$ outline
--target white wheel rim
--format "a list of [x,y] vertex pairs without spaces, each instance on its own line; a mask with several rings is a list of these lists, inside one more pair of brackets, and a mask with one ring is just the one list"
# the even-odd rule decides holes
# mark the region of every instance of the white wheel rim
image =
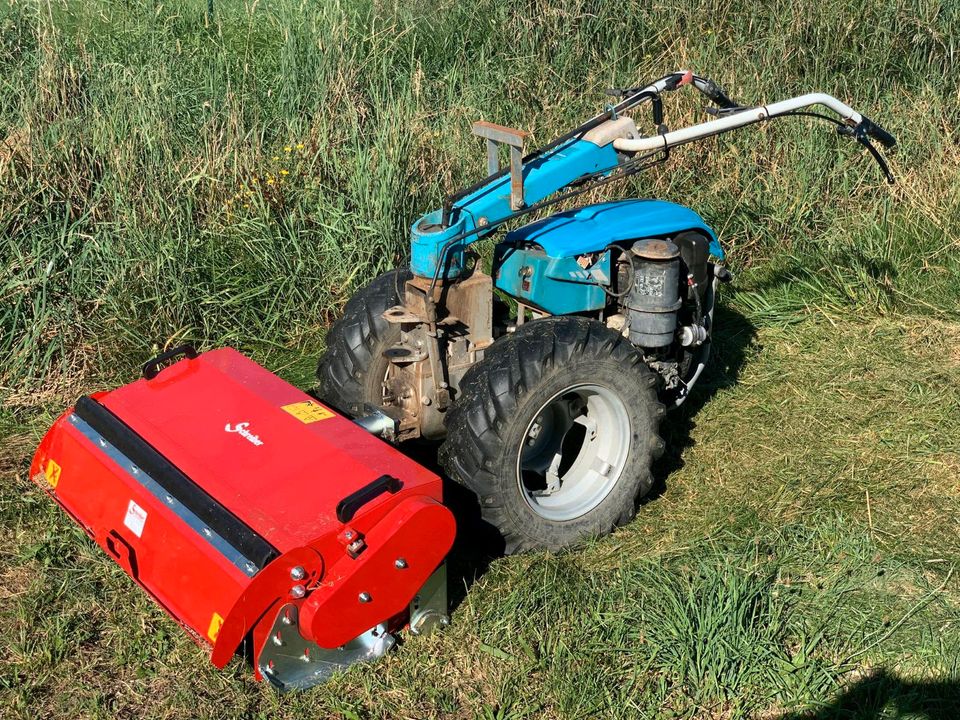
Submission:
[[597,384],[576,384],[561,390],[541,406],[527,426],[517,455],[516,476],[521,493],[532,510],[543,518],[553,521],[570,521],[582,516],[595,508],[607,497],[621,477],[630,452],[631,434],[630,420],[625,404],[613,390]]

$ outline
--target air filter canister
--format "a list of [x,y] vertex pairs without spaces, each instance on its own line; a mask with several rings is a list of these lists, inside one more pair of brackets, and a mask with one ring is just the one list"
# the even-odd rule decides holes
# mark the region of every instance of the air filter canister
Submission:
[[668,346],[673,342],[677,324],[677,312],[682,303],[679,295],[680,249],[668,239],[644,239],[634,243],[631,249],[631,261],[634,273],[633,285],[626,298],[629,321],[629,336],[632,343],[645,348],[656,348]]

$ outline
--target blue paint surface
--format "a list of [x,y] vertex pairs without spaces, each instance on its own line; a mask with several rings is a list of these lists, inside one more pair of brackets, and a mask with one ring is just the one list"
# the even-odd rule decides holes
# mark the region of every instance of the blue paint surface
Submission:
[[[722,261],[724,254],[714,233],[695,212],[685,207],[664,201],[632,199],[591,205],[554,215],[508,233],[495,250],[495,286],[520,301],[557,315],[597,310],[605,307],[606,297],[596,278],[576,262],[577,255],[602,252],[607,245],[648,237],[674,235],[687,230],[699,230],[709,238],[711,254]],[[604,252],[595,263],[603,277],[611,278],[610,252]],[[535,243],[541,247],[525,249],[524,243]]]
[[[509,216],[512,212],[510,205],[510,177],[508,173],[490,181],[454,204],[452,215],[454,222],[451,227],[440,231],[429,231],[430,226],[440,221],[440,210],[428,213],[416,221],[411,229],[411,268],[415,274],[424,277],[432,277],[440,260],[441,248],[454,236],[477,228],[482,224],[493,224]],[[557,192],[584,175],[616,166],[618,162],[617,154],[612,145],[599,146],[587,141],[575,138],[524,164],[524,202],[529,206]],[[462,264],[463,248],[490,232],[482,231],[463,240],[449,250],[447,275],[456,276]],[[481,223],[483,217],[487,223]]]
[[[598,146],[590,142],[575,138],[524,164],[523,168],[524,186],[524,202],[529,206],[553,194],[584,175],[616,166],[618,162],[617,154],[612,145]],[[480,216],[492,223],[511,215],[510,200],[510,175],[505,174],[462,199],[454,206],[471,217],[473,223],[478,223]]]
[[[605,293],[595,279],[571,257],[556,258],[545,255],[542,251],[529,251],[502,244],[496,248],[495,273],[494,282],[496,287],[514,298],[555,315],[561,315],[601,309],[606,305]],[[609,279],[611,262],[610,252],[606,252],[596,263]]]
[[671,202],[649,199],[629,199],[592,205],[557,214],[518,229],[506,235],[505,242],[527,241],[539,244],[549,256],[562,257],[598,251],[610,243],[647,237],[671,235],[686,230],[701,230],[710,240],[709,252],[719,260],[724,260],[724,253],[714,233],[697,213],[686,207]]
[[[439,228],[442,211],[436,210],[421,217],[411,228],[411,269],[415,275],[432,278],[437,267],[441,260],[442,247],[453,237],[473,227],[467,227],[467,219],[463,217],[443,230]],[[444,260],[447,266],[447,276],[456,277],[463,267],[465,243],[461,242],[451,247],[446,254]]]

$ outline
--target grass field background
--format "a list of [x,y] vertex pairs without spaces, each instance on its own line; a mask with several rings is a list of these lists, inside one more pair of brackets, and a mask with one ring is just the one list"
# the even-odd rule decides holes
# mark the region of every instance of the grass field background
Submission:
[[[577,717],[948,718],[960,716],[960,342],[960,3],[923,0],[805,3],[798,0],[624,4],[592,2],[223,2],[137,2],[0,1],[0,715],[18,717]],[[666,421],[669,451],[657,469],[658,490],[629,527],[579,550],[495,560],[468,586],[444,634],[411,641],[374,667],[361,667],[312,692],[278,697],[238,662],[218,674],[186,637],[83,537],[27,478],[28,458],[53,416],[82,392],[127,381],[153,351],[187,339],[205,348],[231,343],[306,388],[327,326],[354,288],[405,259],[408,224],[483,170],[484,154],[468,125],[478,118],[527,129],[540,144],[603,107],[606,86],[633,84],[685,66],[720,81],[734,98],[749,104],[819,89],[837,95],[890,129],[901,142],[890,158],[899,183],[888,187],[865,153],[824,124],[797,119],[765,125],[676,151],[670,163],[596,198],[655,196],[691,204],[719,231],[737,279],[720,307],[716,362],[687,406]],[[667,101],[667,120],[674,127],[704,115],[691,94]]]

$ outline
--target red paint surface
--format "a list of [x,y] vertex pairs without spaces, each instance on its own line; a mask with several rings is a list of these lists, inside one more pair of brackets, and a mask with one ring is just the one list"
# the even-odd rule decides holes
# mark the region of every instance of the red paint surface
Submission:
[[[201,487],[282,553],[251,579],[83,436],[69,421],[70,410],[53,425],[35,455],[31,474],[121,567],[200,642],[209,645],[207,634],[214,611],[224,618],[211,660],[222,668],[242,641],[259,623],[269,625],[277,602],[290,600],[290,568],[304,566],[308,593],[300,602],[326,646],[337,645],[402,612],[427,577],[445,557],[453,541],[454,520],[442,502],[440,478],[340,415],[307,424],[280,408],[311,398],[232,349],[221,349],[176,363],[151,380],[139,380],[96,398]],[[385,473],[403,481],[398,494],[383,494],[362,507],[349,526],[364,537],[366,548],[352,559],[336,536],[346,528],[334,515],[339,500]],[[122,524],[131,499],[148,512],[140,538]],[[63,468],[55,489],[50,487],[42,473],[51,457]],[[225,428],[240,423],[261,440],[260,446]],[[357,587],[375,588],[374,603],[356,603]],[[411,571],[402,575],[392,565],[397,555],[407,559]]]

